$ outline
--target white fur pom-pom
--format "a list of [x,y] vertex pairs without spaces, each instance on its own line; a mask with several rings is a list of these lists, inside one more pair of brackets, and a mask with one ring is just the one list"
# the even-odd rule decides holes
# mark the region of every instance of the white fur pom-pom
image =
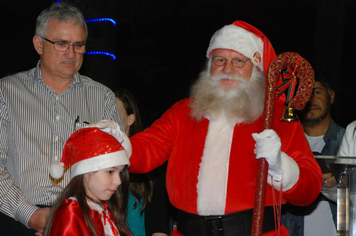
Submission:
[[62,177],[64,172],[64,163],[60,162],[61,163],[55,163],[51,165],[50,174],[53,178],[58,179]]

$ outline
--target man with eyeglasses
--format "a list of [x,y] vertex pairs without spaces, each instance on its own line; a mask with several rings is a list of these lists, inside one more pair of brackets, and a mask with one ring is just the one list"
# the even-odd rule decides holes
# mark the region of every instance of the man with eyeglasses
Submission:
[[[258,158],[265,157],[269,163],[265,213],[262,232],[266,235],[288,235],[287,229],[279,223],[280,216],[274,217],[274,206],[288,202],[297,205],[308,205],[316,198],[321,188],[321,171],[309,147],[300,122],[279,122],[285,108],[283,96],[276,99],[274,118],[274,129],[262,130],[265,93],[265,77],[269,65],[276,55],[268,38],[259,30],[245,22],[237,21],[232,24],[225,26],[213,35],[206,55],[208,59],[206,66],[192,87],[190,97],[175,104],[147,129],[131,137],[132,151],[130,171],[140,173],[150,171],[168,160],[166,183],[170,201],[178,209],[177,218],[177,226],[172,235],[210,236],[235,235],[250,235],[251,231],[258,165]],[[272,196],[274,192],[277,199]]]
[[35,35],[33,39],[34,48],[41,57],[35,68],[6,77],[0,80],[0,205],[0,235],[32,235],[43,230],[49,214],[50,208],[70,179],[68,170],[62,179],[51,179],[49,173],[51,164],[61,161],[64,143],[73,132],[89,123],[96,122],[103,119],[114,120],[122,126],[122,123],[114,94],[109,88],[89,78],[78,73],[83,61],[83,56],[86,50],[87,34],[87,27],[82,13],[75,7],[62,2],[53,5],[43,11],[37,18]]

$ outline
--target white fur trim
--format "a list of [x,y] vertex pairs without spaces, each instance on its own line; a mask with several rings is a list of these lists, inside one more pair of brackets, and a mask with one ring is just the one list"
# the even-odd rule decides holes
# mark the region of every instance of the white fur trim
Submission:
[[226,119],[220,119],[218,120],[210,120],[208,131],[203,152],[202,160],[200,166],[198,178],[197,191],[198,195],[197,202],[197,210],[199,215],[216,215],[225,214],[225,210],[229,163],[230,154],[233,132],[233,127],[229,126]]
[[98,156],[83,160],[74,164],[71,168],[71,179],[76,176],[78,175],[96,171],[112,167],[123,165],[130,165],[129,159],[127,154],[125,150],[121,150],[121,151],[114,152]]
[[132,146],[130,140],[126,134],[125,133],[121,134],[123,135],[123,139],[121,143],[125,150],[126,150],[128,157],[129,158],[131,157],[132,153]]
[[50,170],[50,174],[53,178],[58,179],[62,177],[64,173],[64,163],[60,162],[61,163],[53,163],[51,166]]
[[261,57],[260,63],[256,65],[262,72],[264,71],[263,64],[263,44],[264,46],[263,40],[258,37],[254,34],[244,29],[234,25],[227,25],[215,32],[210,41],[210,44],[207,50],[206,57],[210,58],[212,51],[216,49],[227,49],[235,51],[242,54],[252,60],[255,52],[259,53]]
[[[285,153],[281,151],[281,160],[282,166],[281,164],[282,172],[282,182],[273,180],[273,185],[275,189],[280,190],[281,183],[283,183],[283,191],[286,191],[292,188],[297,182],[299,178],[300,172],[298,164],[294,161],[294,159],[289,156]],[[271,178],[272,177],[268,176],[267,182],[271,185]]]

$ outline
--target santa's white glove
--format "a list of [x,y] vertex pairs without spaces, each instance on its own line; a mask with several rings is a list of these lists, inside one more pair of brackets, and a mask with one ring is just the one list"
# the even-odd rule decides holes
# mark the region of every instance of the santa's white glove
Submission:
[[91,123],[85,127],[94,127],[98,128],[103,131],[108,133],[115,137],[122,145],[125,149],[128,155],[128,157],[130,157],[132,153],[132,150],[131,143],[125,132],[122,132],[119,125],[115,122],[111,120],[102,120],[96,123]]
[[255,153],[257,159],[261,158],[265,158],[268,163],[268,174],[273,177],[273,179],[277,181],[281,181],[282,177],[281,151],[281,141],[278,135],[274,130],[270,129],[266,129],[260,133],[253,133],[252,136],[255,141],[256,141],[254,153]]

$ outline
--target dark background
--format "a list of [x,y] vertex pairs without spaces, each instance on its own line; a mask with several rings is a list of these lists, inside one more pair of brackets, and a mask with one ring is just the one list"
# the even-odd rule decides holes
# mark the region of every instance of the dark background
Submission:
[[[246,21],[261,30],[271,41],[277,54],[290,51],[299,53],[312,64],[315,71],[324,73],[329,79],[336,92],[336,102],[332,108],[332,114],[335,121],[344,127],[356,118],[355,64],[356,44],[356,0],[303,0],[299,1],[289,0],[241,0],[129,0],[66,0],[81,9],[86,19],[109,17],[116,21],[116,27],[110,22],[88,23],[90,51],[107,51],[116,55],[116,60],[104,55],[86,55],[80,72],[102,83],[114,90],[123,86],[133,93],[137,100],[145,126],[157,118],[176,101],[188,96],[191,83],[196,79],[206,60],[205,55],[212,34],[223,26],[238,20]],[[1,42],[0,77],[33,68],[39,58],[32,45],[32,39],[35,29],[35,20],[39,13],[54,2],[49,0],[1,0]]]

